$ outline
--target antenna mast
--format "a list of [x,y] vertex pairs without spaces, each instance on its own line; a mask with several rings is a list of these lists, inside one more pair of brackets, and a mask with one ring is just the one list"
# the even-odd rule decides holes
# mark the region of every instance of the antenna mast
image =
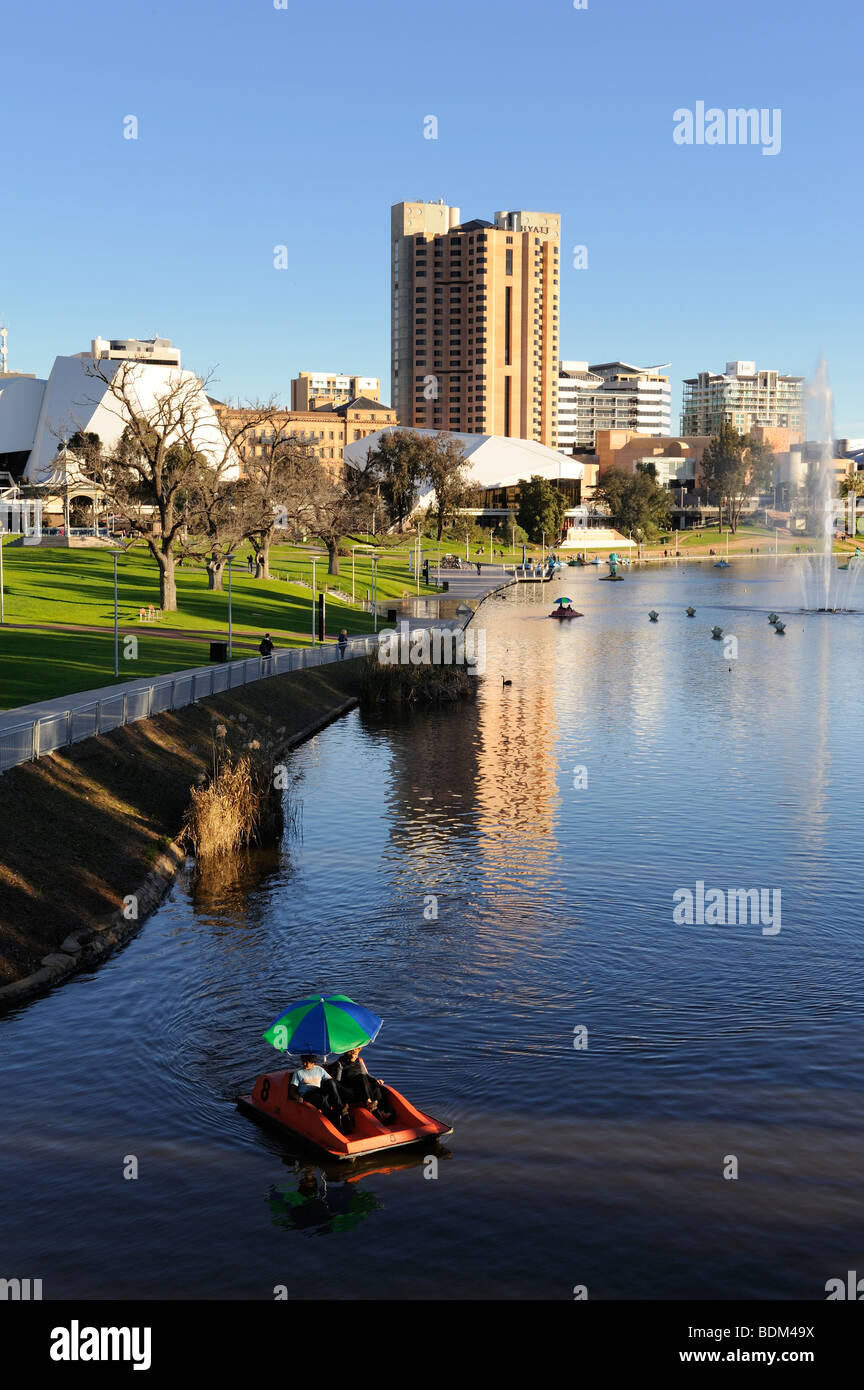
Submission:
[[0,325],[0,374],[6,375],[7,371],[8,362],[7,345],[7,327]]

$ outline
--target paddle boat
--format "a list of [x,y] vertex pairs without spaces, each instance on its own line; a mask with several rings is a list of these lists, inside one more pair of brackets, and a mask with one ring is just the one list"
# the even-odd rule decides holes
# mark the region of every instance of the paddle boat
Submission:
[[293,1068],[263,1074],[257,1078],[251,1093],[237,1098],[238,1109],[249,1117],[294,1139],[299,1139],[337,1161],[346,1161],[423,1142],[430,1143],[454,1132],[452,1127],[422,1112],[391,1086],[387,1085],[382,1088],[393,1121],[387,1125],[361,1103],[351,1104],[349,1109],[352,1125],[344,1134],[314,1104],[301,1100],[292,1082]]
[[[238,1110],[259,1122],[274,1128],[295,1140],[300,1140],[339,1162],[422,1142],[428,1145],[453,1132],[452,1127],[420,1111],[390,1085],[381,1087],[387,1122],[361,1100],[348,1104],[348,1116],[335,1116],[345,1128],[339,1128],[314,1104],[303,1099],[292,1082],[294,1067],[284,1067],[259,1075],[250,1094],[237,1097]],[[374,1042],[382,1025],[381,1018],[344,995],[310,996],[290,1003],[264,1034],[264,1039],[281,1052],[300,1057],[338,1055]]]
[[714,567],[723,568],[731,567],[731,563],[725,560],[724,558],[719,561],[715,562]]
[[561,620],[582,617],[581,613],[571,607],[572,600],[565,597],[560,597],[555,599],[556,606],[547,616],[551,618]]

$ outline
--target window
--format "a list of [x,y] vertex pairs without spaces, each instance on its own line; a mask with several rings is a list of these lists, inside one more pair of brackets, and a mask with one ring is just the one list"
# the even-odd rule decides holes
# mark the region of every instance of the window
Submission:
[[505,253],[505,275],[513,275],[513,253],[512,249],[507,249]]

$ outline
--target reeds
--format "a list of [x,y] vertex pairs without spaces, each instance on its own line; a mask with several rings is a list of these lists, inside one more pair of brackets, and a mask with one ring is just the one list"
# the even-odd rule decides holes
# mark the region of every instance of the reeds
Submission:
[[463,666],[442,663],[409,665],[381,663],[376,655],[370,655],[363,661],[360,677],[360,699],[363,704],[387,704],[424,705],[448,703],[475,695],[477,687],[477,678],[468,675]]
[[[199,862],[230,854],[266,839],[275,839],[285,824],[283,800],[274,783],[274,750],[270,740],[265,738],[248,740],[248,730],[236,731],[243,744],[234,750],[225,738],[230,732],[223,723],[215,728],[211,776],[201,785],[190,788],[190,802],[185,815],[179,842],[190,848]],[[297,808],[289,808],[289,829],[296,828]]]

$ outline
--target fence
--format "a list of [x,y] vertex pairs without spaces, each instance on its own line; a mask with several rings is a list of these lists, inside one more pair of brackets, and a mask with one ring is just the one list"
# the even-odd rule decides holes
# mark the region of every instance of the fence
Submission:
[[[270,658],[257,657],[181,672],[113,692],[96,701],[88,701],[0,730],[0,772],[90,737],[159,713],[183,708],[205,697],[231,690],[268,677],[340,660],[339,648],[333,644],[314,648],[298,648],[275,651]],[[346,655],[355,656],[374,653],[378,648],[376,638],[349,639]]]

